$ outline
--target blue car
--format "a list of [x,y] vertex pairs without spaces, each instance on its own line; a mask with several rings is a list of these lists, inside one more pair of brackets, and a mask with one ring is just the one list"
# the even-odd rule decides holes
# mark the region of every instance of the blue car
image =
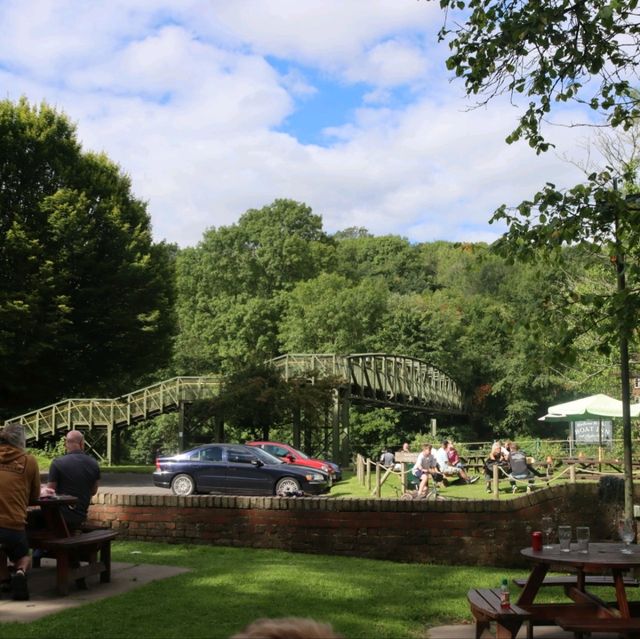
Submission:
[[156,461],[156,469],[153,475],[154,486],[170,488],[174,495],[183,496],[211,492],[242,495],[277,495],[324,494],[330,490],[331,482],[328,474],[319,470],[287,464],[262,449],[234,444],[207,444],[173,456],[159,457]]

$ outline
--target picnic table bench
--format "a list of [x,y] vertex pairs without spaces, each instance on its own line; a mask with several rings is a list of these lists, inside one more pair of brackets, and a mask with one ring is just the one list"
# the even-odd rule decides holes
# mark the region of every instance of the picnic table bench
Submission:
[[[577,575],[550,576],[546,576],[540,586],[573,586],[577,585]],[[615,582],[613,577],[608,575],[587,575],[585,578],[585,585],[592,586],[615,586]],[[636,578],[630,577],[623,577],[624,587],[638,587],[640,583]],[[517,586],[522,588],[526,585],[527,579],[521,578],[513,579],[513,583]]]
[[476,622],[475,638],[479,639],[485,629],[489,629],[491,622],[496,622],[496,639],[514,639],[523,623],[530,620],[531,613],[516,605],[511,605],[507,608],[501,607],[500,589],[470,589],[467,596],[473,616]]
[[56,582],[57,590],[60,595],[68,595],[70,582],[75,581],[77,586],[83,589],[86,588],[85,578],[92,575],[100,575],[100,583],[109,583],[111,576],[111,543],[117,536],[117,532],[109,529],[100,529],[87,532],[82,532],[66,537],[52,538],[44,534],[30,534],[30,545],[41,550],[56,560]]

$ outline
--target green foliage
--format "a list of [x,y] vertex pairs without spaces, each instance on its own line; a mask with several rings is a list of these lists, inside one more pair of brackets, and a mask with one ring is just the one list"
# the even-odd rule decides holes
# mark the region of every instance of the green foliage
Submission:
[[138,424],[127,431],[127,436],[123,454],[123,458],[134,464],[152,464],[158,455],[167,455],[176,453],[179,449],[178,440],[178,414],[161,415],[152,420]]
[[571,0],[440,0],[440,6],[447,11],[447,22],[440,32],[440,38],[449,41],[451,53],[446,66],[463,80],[468,94],[482,96],[483,102],[505,93],[515,101],[521,97],[528,104],[516,128],[507,139],[508,143],[523,138],[539,153],[547,150],[550,145],[542,132],[542,123],[554,109],[567,102],[576,102],[605,117],[608,125],[629,128],[639,116],[638,95],[631,84],[639,61],[640,30],[636,14],[637,0],[586,0],[578,3]]
[[376,350],[376,334],[381,326],[387,303],[388,292],[383,281],[368,278],[353,284],[345,277],[337,274],[323,273],[315,279],[299,283],[285,298],[286,306],[280,327],[280,338],[285,352],[349,353]]
[[384,447],[393,451],[400,449],[405,439],[402,432],[399,428],[400,416],[398,412],[388,408],[379,408],[368,410],[362,410],[350,409],[351,446],[353,451],[377,461]]
[[0,102],[0,241],[0,368],[11,373],[0,380],[0,412],[5,414],[52,402],[64,396],[94,395],[107,391],[112,395],[129,388],[135,377],[166,362],[170,354],[174,299],[173,248],[152,243],[149,217],[144,204],[132,195],[129,178],[105,156],[82,152],[73,127],[66,117],[45,104],[34,108],[23,99],[15,105],[7,100]]
[[178,257],[178,298],[177,307],[180,329],[176,342],[176,361],[178,368],[190,374],[208,371],[230,372],[241,369],[252,361],[266,360],[280,353],[278,323],[284,308],[283,293],[295,287],[296,283],[316,276],[331,259],[332,242],[322,230],[320,218],[312,213],[309,207],[290,200],[277,200],[263,209],[247,211],[235,225],[209,230],[197,248],[184,250]]

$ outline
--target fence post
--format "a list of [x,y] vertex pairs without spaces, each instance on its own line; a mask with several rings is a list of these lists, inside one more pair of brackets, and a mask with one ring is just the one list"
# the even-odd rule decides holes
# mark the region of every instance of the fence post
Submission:
[[371,471],[370,464],[371,466],[371,461],[368,457],[366,460],[366,472],[365,470],[367,487],[370,492],[371,489]]
[[375,490],[376,497],[380,498],[381,494],[381,486],[380,482],[381,478],[381,467],[379,463],[376,463],[375,468],[375,479],[376,483]]
[[499,468],[497,463],[493,465],[493,472],[492,485],[493,497],[497,499],[499,498]]
[[575,464],[570,464],[569,469],[569,479],[570,483],[576,483],[576,477]]
[[404,461],[400,463],[401,468],[400,472],[401,478],[401,483],[403,491],[404,492],[408,491],[407,490],[407,480]]

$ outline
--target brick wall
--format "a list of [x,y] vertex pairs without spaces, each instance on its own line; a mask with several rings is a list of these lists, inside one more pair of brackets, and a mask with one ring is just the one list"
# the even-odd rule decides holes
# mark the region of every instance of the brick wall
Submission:
[[591,526],[593,540],[611,538],[615,514],[612,505],[599,502],[597,484],[571,484],[533,492],[516,499],[502,500],[450,500],[437,502],[355,499],[201,496],[188,497],[99,494],[94,497],[89,513],[90,523],[108,526],[118,531],[121,539],[285,549],[291,551],[337,555],[348,555],[410,562],[457,563],[484,565],[524,565],[518,550],[530,542],[530,532],[538,528],[542,514],[552,514],[558,523]]

